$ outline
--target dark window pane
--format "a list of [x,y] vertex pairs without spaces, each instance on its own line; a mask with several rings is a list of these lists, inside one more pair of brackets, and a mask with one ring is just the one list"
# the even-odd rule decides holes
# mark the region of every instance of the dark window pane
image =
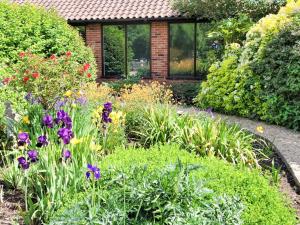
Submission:
[[125,75],[125,31],[124,26],[120,25],[113,25],[109,26],[104,26],[103,29],[103,35],[104,57],[104,76],[107,77],[124,77]]
[[150,25],[127,25],[127,47],[128,45],[127,51],[128,73],[128,77],[150,77]]
[[170,24],[170,76],[176,78],[185,78],[194,76],[194,62],[195,32],[195,25],[192,23],[180,23],[176,24]]
[[84,40],[85,42],[86,40],[86,30],[85,26],[75,26],[75,27],[78,31],[80,35]]
[[221,48],[220,44],[216,41],[208,37],[208,34],[212,26],[210,23],[198,23],[197,26],[197,37],[196,58],[196,71],[197,77],[202,78],[204,78],[208,72],[209,69],[212,63],[217,61],[218,59],[219,49]]

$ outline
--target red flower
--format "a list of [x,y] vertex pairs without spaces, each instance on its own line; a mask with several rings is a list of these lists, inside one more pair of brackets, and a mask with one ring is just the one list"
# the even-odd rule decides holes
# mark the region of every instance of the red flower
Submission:
[[8,77],[8,78],[3,79],[2,83],[5,85],[9,84],[9,83],[11,80],[12,79]]
[[56,56],[54,54],[50,56],[50,58],[51,60],[55,60],[56,58]]
[[26,55],[25,52],[20,52],[19,55],[20,58],[26,57],[24,56]]
[[66,54],[67,57],[71,57],[72,56],[72,52],[71,51],[67,51]]
[[33,78],[36,79],[40,77],[39,73],[38,72],[34,72],[32,75]]
[[23,82],[26,83],[27,83],[27,82],[29,79],[28,75],[27,77],[26,75],[23,79]]
[[90,68],[90,64],[86,63],[85,65],[84,63],[84,69],[83,67],[84,71],[86,71]]
[[88,78],[91,78],[92,76],[89,72],[87,75]]

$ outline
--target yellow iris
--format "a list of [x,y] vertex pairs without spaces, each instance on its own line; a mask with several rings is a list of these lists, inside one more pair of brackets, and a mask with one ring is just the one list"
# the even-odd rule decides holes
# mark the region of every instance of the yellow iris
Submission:
[[23,123],[28,124],[30,124],[30,121],[28,116],[24,116],[23,119]]
[[71,90],[67,90],[69,91],[65,92],[64,96],[67,97],[71,97],[73,93]]
[[72,138],[74,139],[71,139],[70,143],[74,145],[76,145],[82,143],[82,139]]
[[256,128],[257,132],[262,133],[264,133],[264,128],[261,126],[257,126]]

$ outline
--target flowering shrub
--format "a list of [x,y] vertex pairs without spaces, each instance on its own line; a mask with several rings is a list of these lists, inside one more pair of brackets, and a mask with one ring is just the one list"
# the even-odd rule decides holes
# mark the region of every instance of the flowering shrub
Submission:
[[72,56],[66,55],[58,57],[52,54],[52,57],[46,59],[40,56],[29,53],[24,53],[20,56],[22,61],[15,67],[16,74],[11,77],[11,81],[9,85],[13,85],[15,87],[21,87],[23,91],[30,94],[32,98],[41,103],[46,108],[52,107],[55,102],[59,100],[62,95],[66,92],[66,97],[70,97],[70,90],[79,90],[80,86],[87,82],[92,81],[91,73],[91,67],[89,63],[80,64],[72,59]]

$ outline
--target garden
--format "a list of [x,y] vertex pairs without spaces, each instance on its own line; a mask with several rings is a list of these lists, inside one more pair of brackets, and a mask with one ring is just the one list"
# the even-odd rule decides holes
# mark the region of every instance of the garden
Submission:
[[[154,81],[103,83],[95,83],[96,63],[91,49],[85,45],[77,30],[71,27],[55,13],[30,5],[19,6],[0,1],[0,60],[0,136],[0,213],[10,216],[8,224],[196,224],[229,224],[294,225],[298,223],[296,211],[288,195],[280,191],[282,173],[277,157],[270,144],[236,125],[229,124],[215,117],[212,112],[194,115],[178,113],[176,99],[170,86]],[[256,30],[258,26],[279,29],[277,23],[285,23],[280,19],[286,15],[288,21],[294,21],[293,12],[300,7],[300,1],[284,7],[274,17],[278,18],[272,26],[263,26],[264,19],[250,29]],[[197,98],[206,107],[218,108],[209,101],[218,100],[213,94],[220,96],[217,92],[204,89],[211,79],[223,77],[209,75]],[[13,215],[4,208],[8,193],[12,193],[19,206]],[[296,116],[283,121],[289,126],[290,120],[299,116],[296,106],[288,102]],[[226,53],[219,69],[223,70],[228,56],[232,62],[233,53]],[[240,66],[234,67],[228,66],[226,74],[234,76],[242,73],[232,73],[229,69],[238,70]],[[259,38],[248,35],[247,42]],[[218,73],[213,65],[210,69],[211,73]],[[255,44],[242,48],[258,48]],[[234,55],[236,65],[240,54]],[[291,29],[297,29],[296,25],[291,23]],[[189,103],[192,98],[183,96]],[[263,127],[257,127],[258,131],[263,132]],[[279,45],[276,40],[270,44]],[[265,66],[259,68],[271,71]],[[264,112],[274,112],[264,108]],[[258,58],[262,60],[271,60],[266,58]],[[261,40],[261,44],[269,43]],[[207,94],[203,101],[205,90]]]

